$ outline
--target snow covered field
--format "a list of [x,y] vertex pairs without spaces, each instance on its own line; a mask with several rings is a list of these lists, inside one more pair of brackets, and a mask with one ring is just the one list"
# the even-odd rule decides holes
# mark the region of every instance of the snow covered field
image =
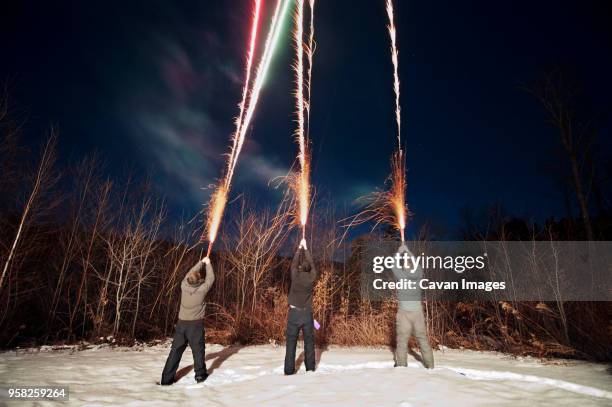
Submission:
[[[297,376],[285,377],[282,373],[284,348],[271,345],[240,347],[207,346],[207,365],[211,374],[206,383],[196,384],[193,377],[191,354],[189,349],[185,352],[179,373],[182,377],[176,385],[165,387],[156,385],[168,352],[169,342],[155,346],[126,348],[95,347],[85,351],[41,349],[13,351],[0,354],[0,385],[66,385],[70,387],[70,405],[193,405],[222,406],[439,406],[612,406],[612,375],[606,365],[569,361],[549,361],[545,363],[531,358],[513,358],[495,353],[451,350],[435,351],[436,369],[429,371],[413,360],[407,368],[394,370],[391,351],[381,348],[349,348],[331,347],[322,353],[316,352],[319,363],[316,373],[305,373],[303,363]],[[56,402],[47,402],[40,405],[63,405]],[[25,405],[22,401],[13,405]]]

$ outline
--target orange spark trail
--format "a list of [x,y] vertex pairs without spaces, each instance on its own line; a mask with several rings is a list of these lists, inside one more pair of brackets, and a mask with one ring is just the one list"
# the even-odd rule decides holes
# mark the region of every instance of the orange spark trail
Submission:
[[387,180],[390,184],[389,190],[375,191],[358,199],[359,203],[363,204],[364,209],[360,212],[353,216],[340,220],[346,229],[340,240],[344,240],[350,228],[371,221],[375,222],[373,229],[377,227],[380,223],[386,223],[395,227],[400,233],[402,241],[404,241],[404,230],[406,222],[405,189],[406,189],[405,172],[405,160],[401,151],[397,151],[392,155],[391,162],[391,174]]
[[402,243],[404,240],[404,233],[406,218],[405,191],[406,191],[405,168],[405,159],[403,156],[401,141],[401,121],[400,98],[400,86],[398,70],[398,52],[396,42],[396,30],[394,22],[394,12],[392,0],[386,0],[386,10],[389,21],[388,30],[391,42],[391,56],[393,67],[394,82],[395,102],[396,107],[395,111],[396,115],[398,150],[392,159],[391,189],[388,196],[396,218],[397,226],[400,232]]
[[228,188],[225,183],[218,186],[218,187],[212,195],[210,203],[206,229],[207,231],[209,243],[207,253],[207,257],[211,255],[212,245],[216,237],[228,198]]
[[305,121],[304,112],[305,108],[304,93],[304,70],[303,57],[304,53],[303,34],[303,30],[304,0],[296,0],[295,27],[294,34],[294,38],[296,50],[296,60],[294,64],[294,69],[296,73],[296,105],[298,120],[298,126],[296,130],[296,137],[299,147],[298,159],[300,166],[300,173],[294,186],[297,196],[299,220],[302,227],[302,237],[305,237],[305,227],[308,217],[310,188],[309,177],[309,158],[307,149],[308,147],[305,132]]
[[389,21],[388,30],[391,42],[391,56],[393,67],[395,102],[395,111],[397,130],[398,149],[391,157],[391,173],[388,179],[390,189],[383,191],[376,191],[358,200],[366,204],[364,209],[354,216],[341,220],[341,222],[350,221],[345,225],[346,230],[342,238],[343,240],[351,227],[370,221],[375,221],[374,227],[381,223],[387,223],[392,225],[399,231],[402,242],[404,241],[404,233],[407,217],[407,211],[405,199],[406,187],[406,175],[405,156],[402,148],[401,139],[400,86],[398,70],[398,52],[396,42],[396,30],[394,22],[394,12],[392,0],[386,0],[386,10]]
[[406,224],[406,214],[405,193],[406,189],[405,170],[405,160],[401,149],[393,155],[391,162],[392,167],[391,180],[391,188],[389,192],[389,200],[396,219],[398,229],[399,229],[402,243],[404,240],[404,232]]
[[[209,207],[205,234],[201,238],[201,242],[207,238],[209,242],[207,255],[210,255],[223,215],[236,165],[242,148],[247,130],[253,115],[264,79],[269,67],[273,51],[277,44],[280,30],[279,26],[288,8],[289,0],[278,0],[272,20],[269,33],[266,39],[263,55],[257,70],[252,89],[248,92],[243,91],[243,99],[239,118],[236,122],[236,131],[233,136],[232,145],[228,159],[227,170],[224,178],[212,195]],[[247,65],[252,64],[252,59],[255,47],[255,37],[257,33],[256,27],[259,23],[260,0],[256,1],[253,23],[250,52],[247,58]],[[247,79],[244,89],[248,89],[250,73],[251,68],[247,67]],[[250,93],[250,97],[247,105],[245,94]]]

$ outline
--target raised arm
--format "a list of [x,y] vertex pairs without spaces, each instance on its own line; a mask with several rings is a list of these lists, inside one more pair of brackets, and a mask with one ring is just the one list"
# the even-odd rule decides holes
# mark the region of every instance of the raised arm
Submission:
[[294,280],[294,278],[298,270],[299,253],[301,249],[299,246],[296,252],[293,257],[290,269],[291,275],[291,279]]
[[[415,279],[423,277],[423,271],[421,266],[418,264],[415,270],[411,270],[402,268],[398,268],[394,267],[391,269],[395,277],[399,280],[403,278]],[[406,245],[402,244],[398,250],[397,253],[401,255],[406,254],[414,259],[414,255],[408,248]]]
[[[391,270],[395,277],[398,281],[409,276],[410,273],[405,269],[404,268],[392,267]],[[402,244],[398,249],[397,254],[404,255],[402,254],[406,253],[410,256],[412,255],[406,245]]]
[[311,252],[306,248],[304,249],[305,253],[305,257],[311,268],[312,279],[315,280],[317,277],[317,272],[312,256]]
[[203,291],[206,293],[209,291],[213,284],[215,280],[215,277],[213,268],[211,263],[207,256],[203,261],[206,267],[206,274],[204,282],[198,289],[198,291]]

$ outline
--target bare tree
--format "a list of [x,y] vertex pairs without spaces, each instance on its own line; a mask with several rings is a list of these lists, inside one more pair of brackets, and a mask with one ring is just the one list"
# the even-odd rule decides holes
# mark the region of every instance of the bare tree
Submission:
[[76,201],[71,204],[74,213],[70,216],[72,225],[67,230],[67,236],[60,236],[59,240],[63,245],[62,251],[63,255],[50,308],[49,313],[48,323],[51,324],[55,318],[57,309],[64,289],[69,284],[64,284],[69,268],[74,262],[78,254],[81,242],[80,235],[80,231],[89,194],[90,189],[94,181],[95,159],[91,160],[85,159],[77,168],[75,175],[75,193],[72,198]]
[[225,236],[227,260],[231,271],[235,278],[236,300],[236,311],[235,316],[238,324],[249,299],[250,301],[250,314],[254,313],[262,284],[266,277],[270,275],[270,270],[274,268],[279,260],[278,253],[287,236],[288,230],[287,226],[290,218],[289,208],[291,204],[289,196],[285,195],[276,212],[272,213],[268,210],[264,210],[258,213],[246,209],[244,201],[240,212],[240,216],[235,223],[235,238]]
[[[532,88],[524,88],[542,104],[548,115],[548,121],[559,130],[560,141],[569,160],[572,180],[586,234],[587,240],[595,240],[589,210],[588,197],[593,179],[592,166],[588,166],[588,159],[590,155],[590,151],[597,134],[592,120],[580,121],[577,110],[577,87],[567,80],[567,76],[562,69],[556,69],[549,73]],[[591,167],[590,173],[585,167]]]
[[[114,288],[115,314],[113,328],[113,334],[118,333],[121,325],[125,303],[132,299],[136,293],[136,315],[140,302],[140,292],[142,285],[151,273],[147,271],[149,257],[158,244],[157,239],[163,215],[163,210],[159,209],[154,212],[153,221],[148,218],[151,212],[151,199],[144,198],[138,213],[127,213],[129,218],[125,224],[125,228],[115,231],[105,238],[110,262],[109,268],[112,279],[107,279]],[[135,329],[134,321],[131,328]]]
[[18,245],[31,210],[40,194],[43,189],[48,186],[51,179],[51,171],[55,158],[55,148],[57,138],[53,129],[51,134],[46,141],[42,153],[34,179],[32,189],[24,206],[17,230],[3,268],[2,274],[0,277],[0,291],[3,287],[8,270]]
[[[111,181],[107,180],[97,188],[92,191],[92,198],[95,193],[96,197],[94,215],[94,219],[86,246],[81,256],[81,277],[69,321],[69,329],[72,334],[74,323],[82,300],[83,304],[82,309],[83,313],[82,317],[84,322],[86,320],[87,312],[88,277],[90,269],[92,268],[94,247],[97,241],[99,241],[100,230],[103,230],[108,221],[107,217],[108,203],[112,185]],[[83,330],[85,325],[83,322]]]
[[156,295],[150,310],[149,318],[153,318],[156,311],[163,312],[164,327],[163,331],[167,332],[169,328],[173,325],[176,312],[177,301],[173,300],[177,293],[175,289],[179,286],[181,279],[180,271],[190,257],[189,235],[193,235],[189,232],[186,223],[182,222],[175,228],[171,246],[167,248],[163,257],[164,265],[159,268],[163,271],[160,276],[159,288]]
[[153,218],[145,227],[145,235],[138,249],[140,261],[136,268],[135,277],[135,284],[131,290],[136,290],[136,302],[131,334],[134,336],[140,308],[141,304],[141,296],[142,288],[146,285],[149,278],[155,269],[155,265],[152,259],[155,251],[160,244],[158,237],[164,216],[164,211],[163,206],[155,210]]

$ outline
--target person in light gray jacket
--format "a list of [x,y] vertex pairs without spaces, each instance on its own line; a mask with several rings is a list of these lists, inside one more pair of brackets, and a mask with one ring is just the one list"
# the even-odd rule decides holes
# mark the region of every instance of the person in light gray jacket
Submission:
[[[205,363],[204,318],[205,312],[205,298],[215,279],[212,265],[209,258],[205,257],[189,270],[181,284],[181,300],[178,321],[175,327],[175,332],[171,349],[163,370],[161,382],[162,385],[170,385],[175,381],[175,377],[182,355],[188,343],[193,353],[195,377],[196,382],[203,382],[208,376]],[[205,277],[201,274],[205,265]]]
[[[396,342],[395,367],[406,367],[407,363],[408,341],[413,334],[416,339],[420,349],[424,366],[430,369],[434,367],[434,361],[432,349],[428,341],[424,315],[422,309],[421,294],[420,289],[416,296],[412,293],[409,295],[398,292],[398,310],[396,316]],[[398,281],[405,279],[416,281],[418,286],[418,282],[423,276],[422,268],[419,265],[413,273],[409,270],[401,268],[393,268],[392,270],[395,277]],[[404,243],[399,248],[397,253],[402,255],[414,256]]]

